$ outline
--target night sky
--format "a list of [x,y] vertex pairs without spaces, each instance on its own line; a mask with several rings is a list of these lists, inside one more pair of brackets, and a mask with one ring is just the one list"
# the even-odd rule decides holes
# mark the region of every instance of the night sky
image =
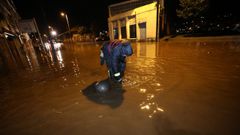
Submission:
[[22,19],[29,19],[34,17],[36,20],[39,26],[40,31],[42,32],[46,32],[47,30],[47,26],[49,25],[55,27],[59,32],[59,33],[63,32],[67,30],[67,26],[65,18],[64,18],[60,16],[60,12],[63,11],[67,13],[69,19],[70,27],[77,26],[85,26],[90,27],[92,23],[93,24],[97,24],[99,28],[99,30],[107,30],[108,7],[109,5],[124,1],[127,1],[125,0],[85,0],[83,3],[83,0],[13,0],[14,3],[17,9],[17,11],[20,15]]
[[226,1],[220,0],[209,0],[209,6],[211,13],[213,16],[219,14],[228,13],[232,13],[234,15],[239,17],[239,10],[240,12],[239,8],[240,8],[238,3],[240,3],[236,0],[224,0]]
[[[34,17],[38,24],[41,32],[46,32],[48,25],[55,27],[60,33],[67,30],[66,19],[60,16],[60,11],[65,11],[68,15],[71,28],[72,27],[77,25],[80,26],[87,26],[88,28],[93,24],[97,24],[100,30],[107,30],[108,6],[120,2],[127,0],[85,0],[83,3],[83,0],[13,0],[17,9],[17,11],[23,19],[29,19]],[[239,16],[239,8],[236,0],[221,1],[217,0],[209,0],[209,10],[211,15],[214,16],[217,14],[227,13],[231,12],[234,16]]]

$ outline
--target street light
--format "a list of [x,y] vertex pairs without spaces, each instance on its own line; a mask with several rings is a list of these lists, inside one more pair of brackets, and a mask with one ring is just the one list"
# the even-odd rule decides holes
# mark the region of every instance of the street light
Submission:
[[57,34],[58,33],[54,30],[53,31],[52,29],[51,34],[54,38]]
[[62,12],[59,14],[64,17],[65,17],[67,23],[68,29],[70,35],[71,37],[70,27],[68,17],[66,13]]

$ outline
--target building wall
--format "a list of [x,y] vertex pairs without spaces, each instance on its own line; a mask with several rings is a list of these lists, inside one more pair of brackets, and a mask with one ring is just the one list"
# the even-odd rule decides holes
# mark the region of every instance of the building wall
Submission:
[[6,66],[9,67],[14,67],[15,64],[20,63],[22,62],[22,58],[24,57],[22,54],[22,45],[20,42],[18,25],[18,21],[20,18],[20,17],[15,8],[14,4],[12,0],[1,0],[0,7],[0,58],[0,65],[1,63],[0,67]]
[[116,31],[117,29],[118,31],[118,39],[122,39],[121,28],[121,26],[124,26],[123,22],[125,22],[126,30],[126,39],[132,39],[130,36],[130,25],[136,24],[136,38],[132,38],[135,39],[140,40],[142,39],[140,38],[145,36],[141,36],[141,32],[143,29],[140,30],[140,26],[144,26],[138,24],[145,23],[146,23],[146,32],[145,39],[143,40],[151,39],[155,39],[156,35],[156,10],[157,10],[156,6],[156,2],[154,2],[149,4],[148,4],[134,9],[123,13],[117,14],[108,18],[108,22],[110,39],[114,39],[114,27]]
[[9,31],[14,34],[18,33],[19,32],[18,25],[18,21],[20,18],[19,14],[17,13],[14,5],[12,0],[1,0],[0,7],[0,17],[1,15],[0,22],[0,31],[1,33],[5,30]]

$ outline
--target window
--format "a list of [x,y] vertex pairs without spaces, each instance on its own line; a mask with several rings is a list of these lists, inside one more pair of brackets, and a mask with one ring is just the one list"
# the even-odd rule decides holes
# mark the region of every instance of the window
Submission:
[[114,28],[113,32],[114,30],[114,39],[118,39],[118,28]]
[[130,38],[136,38],[136,24],[132,25],[130,25]]
[[121,34],[122,38],[127,38],[126,33],[126,26],[122,27],[121,28]]

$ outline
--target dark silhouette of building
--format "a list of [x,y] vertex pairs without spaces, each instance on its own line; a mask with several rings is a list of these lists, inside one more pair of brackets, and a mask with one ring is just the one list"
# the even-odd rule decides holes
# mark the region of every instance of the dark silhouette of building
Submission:
[[20,32],[18,26],[18,22],[20,19],[20,17],[16,10],[15,6],[12,0],[1,0],[0,7],[0,68],[2,68],[5,66],[12,67],[17,66],[15,65],[19,63],[17,62],[22,62],[22,56],[23,58],[22,51],[23,44],[21,44]]

